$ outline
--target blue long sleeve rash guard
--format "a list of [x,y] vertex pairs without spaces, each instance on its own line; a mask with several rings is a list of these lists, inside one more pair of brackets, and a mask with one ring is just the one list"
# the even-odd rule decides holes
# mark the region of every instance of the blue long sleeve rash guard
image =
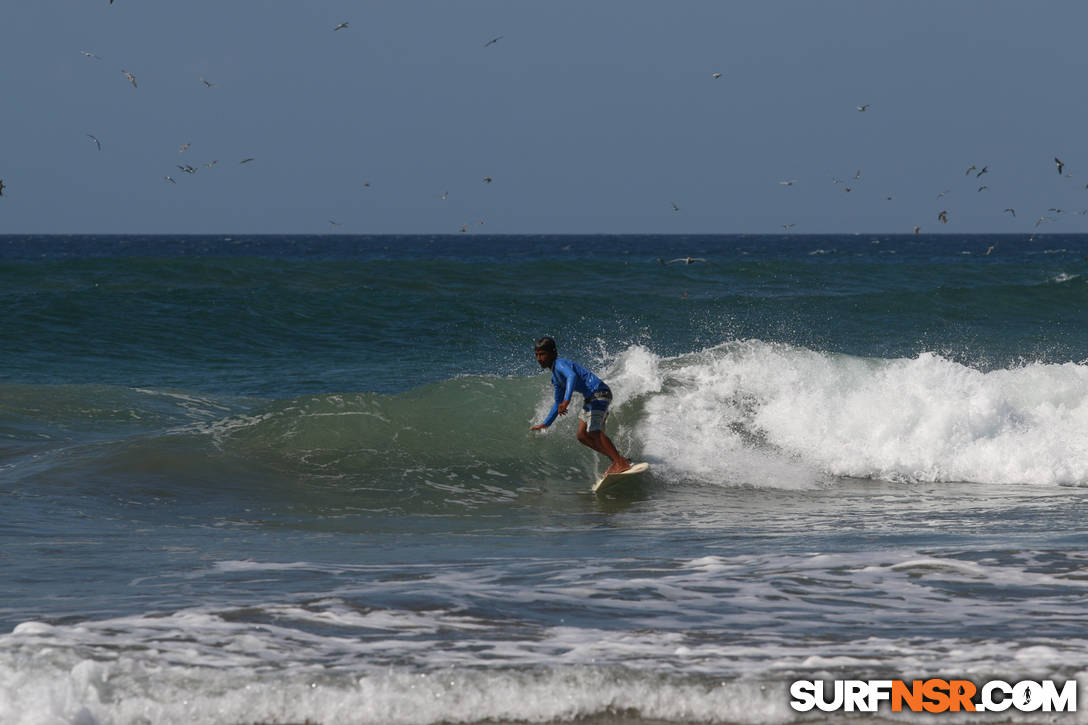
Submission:
[[594,374],[579,364],[569,359],[559,357],[555,360],[552,370],[552,382],[555,392],[555,401],[549,413],[543,423],[544,426],[551,426],[558,414],[558,405],[565,400],[570,400],[573,393],[578,392],[588,399],[601,387],[606,387],[602,381]]

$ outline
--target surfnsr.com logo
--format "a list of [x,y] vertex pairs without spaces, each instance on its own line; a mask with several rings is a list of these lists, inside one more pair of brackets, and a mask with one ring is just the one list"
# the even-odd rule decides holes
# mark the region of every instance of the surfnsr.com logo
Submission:
[[794,681],[790,687],[791,707],[797,712],[808,712],[815,708],[825,712],[841,711],[876,712],[886,702],[893,712],[904,711],[937,713],[946,712],[1000,712],[1012,709],[1022,712],[1077,712],[1077,680],[1069,680],[1060,685],[1054,680],[1009,682],[998,680],[988,681],[980,687],[967,680],[932,679],[907,681],[899,680],[836,680],[832,682],[805,680]]

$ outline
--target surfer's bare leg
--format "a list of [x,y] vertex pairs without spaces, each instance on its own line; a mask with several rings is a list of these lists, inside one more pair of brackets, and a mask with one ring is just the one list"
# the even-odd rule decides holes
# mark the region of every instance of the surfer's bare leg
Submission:
[[631,467],[631,461],[620,454],[608,436],[602,431],[588,431],[586,421],[580,421],[577,435],[577,439],[584,445],[612,459],[612,465],[607,469],[606,474],[621,472]]

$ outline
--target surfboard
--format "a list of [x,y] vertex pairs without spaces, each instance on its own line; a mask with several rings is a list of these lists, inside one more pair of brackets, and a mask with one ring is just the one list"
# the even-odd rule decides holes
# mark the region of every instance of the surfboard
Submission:
[[597,481],[594,485],[592,489],[595,493],[599,493],[613,487],[630,479],[631,476],[644,472],[649,469],[649,464],[645,462],[634,463],[628,470],[618,473],[607,474]]

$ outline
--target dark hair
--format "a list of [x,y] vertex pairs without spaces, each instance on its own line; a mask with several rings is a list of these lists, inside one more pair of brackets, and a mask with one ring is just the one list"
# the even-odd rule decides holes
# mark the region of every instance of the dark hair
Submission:
[[554,354],[557,354],[557,348],[555,340],[551,337],[545,336],[538,339],[535,345],[535,350],[544,350]]

